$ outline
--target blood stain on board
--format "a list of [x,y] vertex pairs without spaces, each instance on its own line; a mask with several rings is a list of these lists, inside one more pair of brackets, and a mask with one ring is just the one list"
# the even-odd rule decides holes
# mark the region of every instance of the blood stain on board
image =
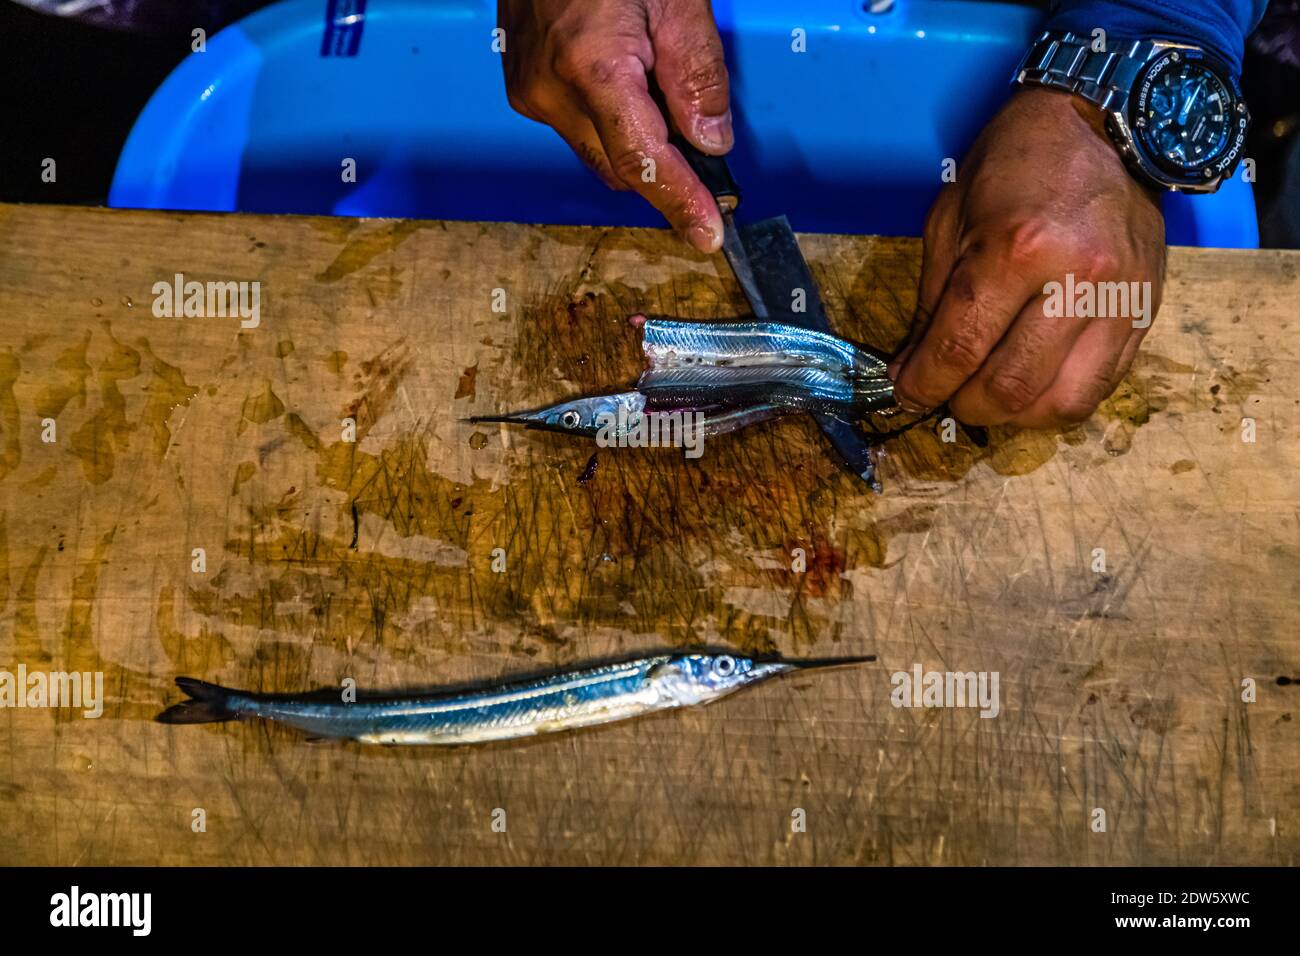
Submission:
[[463,370],[460,376],[454,396],[454,399],[468,398],[473,399],[476,394],[476,382],[478,370],[478,362]]

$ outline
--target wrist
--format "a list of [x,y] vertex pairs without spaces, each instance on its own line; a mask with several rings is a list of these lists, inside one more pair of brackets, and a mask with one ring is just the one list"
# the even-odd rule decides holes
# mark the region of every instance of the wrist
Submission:
[[1085,126],[1095,136],[1111,146],[1110,139],[1105,127],[1105,114],[1098,106],[1066,91],[1034,86],[1018,86],[1014,95],[1015,100],[1027,102],[1034,112],[1044,117],[1049,117],[1080,134]]
[[1135,197],[1141,197],[1159,209],[1160,191],[1131,174],[1105,127],[1105,115],[1098,107],[1064,91],[1038,87],[1020,87],[1008,101],[998,119],[999,150],[1013,143],[1033,155],[1029,167],[1055,181],[1072,183],[1109,181],[1120,184]]

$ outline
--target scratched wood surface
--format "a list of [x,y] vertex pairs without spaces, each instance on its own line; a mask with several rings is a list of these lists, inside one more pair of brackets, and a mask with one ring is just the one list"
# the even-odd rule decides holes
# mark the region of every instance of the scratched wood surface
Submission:
[[[0,206],[0,669],[102,671],[108,700],[99,720],[53,709],[0,711],[0,864],[544,863],[1295,864],[1300,841],[1300,745],[1294,721],[1300,673],[1300,253],[1173,250],[1164,308],[1130,378],[1093,420],[1060,434],[995,430],[987,450],[922,429],[888,444],[880,498],[837,471],[809,423],[792,419],[708,443],[699,462],[671,450],[602,451],[590,481],[578,482],[593,448],[560,436],[467,425],[461,416],[531,406],[632,381],[639,341],[624,319],[636,311],[697,318],[741,315],[743,300],[721,261],[694,256],[662,232],[449,223],[190,215]],[[353,678],[364,688],[477,680],[698,643],[796,655],[877,654],[875,665],[772,682],[707,708],[528,742],[446,750],[315,744],[266,724],[166,727],[152,722],[183,674],[259,690],[297,691]],[[837,331],[884,348],[898,341],[913,306],[920,247],[914,240],[803,236]],[[261,325],[242,331],[234,318],[155,318],[152,287],[179,272],[190,279],[261,282]],[[922,668],[1000,674],[1000,713],[891,707],[891,673]],[[807,573],[791,571],[792,549],[808,550]],[[1257,421],[1256,442],[1242,442],[1242,417]],[[1257,681],[1257,701],[1241,701],[1242,678]],[[358,441],[343,441],[341,419],[357,420]],[[506,572],[490,571],[492,549],[505,549]],[[193,548],[206,550],[206,572],[192,571]],[[44,418],[56,421],[56,441],[41,442]]]

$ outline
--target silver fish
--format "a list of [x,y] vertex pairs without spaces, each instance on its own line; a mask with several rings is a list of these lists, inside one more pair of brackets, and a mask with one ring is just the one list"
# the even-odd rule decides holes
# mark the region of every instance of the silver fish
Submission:
[[665,654],[480,689],[442,691],[422,695],[366,698],[346,703],[338,690],[302,695],[263,694],[234,690],[187,677],[177,678],[176,683],[190,698],[166,709],[155,720],[173,725],[259,718],[286,724],[317,738],[343,738],[370,744],[459,745],[511,739],[620,721],[658,711],[705,704],[776,675],[798,670],[870,661],[873,657],[767,662],[726,654],[703,653],[679,655]]
[[646,366],[634,390],[610,395],[585,397],[530,411],[469,418],[472,423],[498,422],[615,440],[639,426],[642,414],[702,413],[704,439],[794,412],[811,412],[855,473],[879,491],[869,446],[862,440],[859,423],[876,413],[892,414],[898,409],[884,359],[864,348],[821,331],[777,322],[692,322],[635,316],[632,323],[642,329]]
[[712,437],[793,411],[828,412],[849,421],[894,407],[893,388],[882,359],[844,340],[816,331],[773,322],[691,322],[650,318],[642,326],[646,368],[633,391],[578,398],[535,410],[467,419],[472,423],[505,423],[582,435],[597,435],[604,422],[616,421],[620,426],[606,431],[611,438],[633,429],[644,412],[700,411],[705,417],[704,437]]

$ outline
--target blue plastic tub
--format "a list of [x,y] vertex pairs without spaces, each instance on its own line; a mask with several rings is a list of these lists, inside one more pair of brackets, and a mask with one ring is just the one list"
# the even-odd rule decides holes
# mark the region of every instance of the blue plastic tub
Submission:
[[[122,207],[544,222],[603,225],[661,225],[658,215],[635,195],[607,192],[550,129],[515,115],[506,102],[499,55],[490,49],[496,3],[480,0],[284,0],[210,37],[206,52],[191,54],[159,88],[140,116],[120,156],[109,204]],[[860,0],[714,0],[732,75],[738,141],[730,163],[745,192],[745,218],[787,213],[798,230],[917,235],[940,181],[943,159],[959,157],[1009,92],[1008,80],[1041,15],[1031,8],[961,0],[898,0],[888,12],[871,14]],[[1166,209],[1171,243],[1252,248],[1259,242],[1251,188],[1239,176],[1213,197],[1170,196]],[[347,157],[357,161],[357,182],[343,183],[340,166]],[[791,31],[805,29],[807,52],[791,52]]]

